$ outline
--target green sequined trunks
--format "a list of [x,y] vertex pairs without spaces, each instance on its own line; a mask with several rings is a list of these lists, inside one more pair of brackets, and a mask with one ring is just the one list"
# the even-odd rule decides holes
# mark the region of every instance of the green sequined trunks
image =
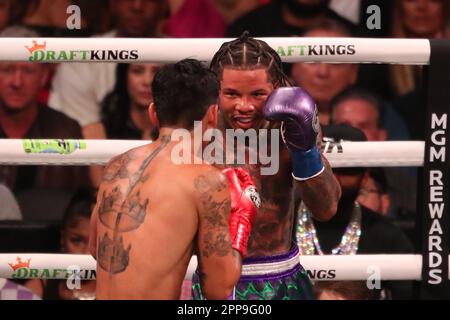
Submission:
[[[244,259],[241,278],[236,286],[232,296],[228,300],[310,300],[314,299],[312,284],[305,270],[299,263],[299,254],[298,247],[295,245],[290,253],[281,255],[268,257]],[[204,298],[201,289],[198,273],[196,271],[193,276],[192,299],[197,300],[203,300]]]

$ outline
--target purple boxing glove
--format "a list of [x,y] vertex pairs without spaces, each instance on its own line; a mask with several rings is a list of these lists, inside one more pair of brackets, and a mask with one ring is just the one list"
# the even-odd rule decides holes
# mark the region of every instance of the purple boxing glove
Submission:
[[316,140],[319,129],[319,123],[316,105],[312,98],[304,89],[297,87],[282,87],[273,91],[263,108],[263,114],[266,119],[273,121],[282,121],[281,130],[283,140],[291,153],[293,165],[293,175],[294,179],[302,181],[312,178],[320,174],[325,169],[322,161],[320,152],[316,145]]

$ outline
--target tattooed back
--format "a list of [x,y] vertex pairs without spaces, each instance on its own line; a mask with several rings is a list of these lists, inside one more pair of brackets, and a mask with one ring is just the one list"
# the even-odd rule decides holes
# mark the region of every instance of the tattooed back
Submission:
[[106,168],[103,181],[99,189],[97,204],[93,214],[93,231],[95,242],[97,265],[97,299],[178,299],[182,282],[193,251],[193,245],[196,235],[199,221],[197,208],[199,176],[212,168],[206,165],[174,165],[170,159],[172,143],[163,137],[160,142],[156,141],[152,144],[134,149],[113,159]]

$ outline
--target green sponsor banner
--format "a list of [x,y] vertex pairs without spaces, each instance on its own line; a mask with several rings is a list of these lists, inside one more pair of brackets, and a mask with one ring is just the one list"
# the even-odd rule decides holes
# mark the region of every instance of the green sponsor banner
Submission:
[[66,155],[74,153],[77,150],[86,150],[86,143],[84,140],[66,139],[23,139],[23,148],[26,153],[39,154],[47,153],[56,154],[64,154]]

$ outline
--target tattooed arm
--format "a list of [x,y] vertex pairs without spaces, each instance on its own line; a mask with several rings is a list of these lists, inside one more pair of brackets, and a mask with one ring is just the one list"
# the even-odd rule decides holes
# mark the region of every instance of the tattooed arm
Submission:
[[114,177],[116,177],[120,171],[120,167],[126,162],[123,161],[124,157],[123,155],[118,155],[109,161],[105,168],[103,172],[103,177],[102,184],[98,187],[97,195],[96,204],[92,212],[90,220],[90,229],[89,246],[89,250],[92,256],[97,260],[97,230],[98,210],[102,201],[102,190],[103,184],[112,181]]
[[102,203],[103,199],[102,195],[104,185],[111,182],[118,177],[122,178],[123,176],[127,177],[128,175],[126,168],[127,163],[130,161],[130,157],[128,153],[122,154],[115,157],[110,160],[103,171],[103,177],[102,182],[98,189],[97,194],[96,204],[93,210],[90,221],[90,227],[89,250],[93,257],[96,258],[97,252],[97,231],[98,211]]
[[227,299],[230,295],[233,288],[239,279],[241,268],[241,258],[239,253],[233,249],[229,229],[230,201],[230,192],[226,177],[219,170],[213,169],[208,169],[208,171],[196,178],[194,184],[195,190],[197,194],[198,203],[199,225],[197,237],[197,250],[201,283],[203,293],[207,299]]
[[341,188],[331,169],[330,165],[327,159],[322,154],[322,159],[325,167],[324,171],[316,177],[305,181],[296,181],[296,186],[298,187],[302,200],[309,209],[315,218],[320,221],[326,221],[330,219],[335,215],[341,194]]

